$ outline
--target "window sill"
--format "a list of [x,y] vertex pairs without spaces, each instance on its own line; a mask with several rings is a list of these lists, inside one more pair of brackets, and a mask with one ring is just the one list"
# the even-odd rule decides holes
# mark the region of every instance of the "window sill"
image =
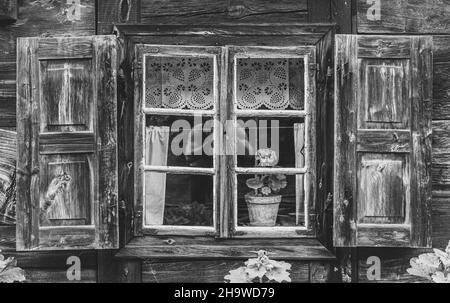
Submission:
[[299,261],[303,260],[316,261],[331,261],[335,260],[335,256],[316,239],[217,239],[194,237],[196,238],[176,237],[168,237],[160,238],[147,236],[145,237],[136,237],[116,254],[117,258],[134,259],[174,260],[199,259],[197,260],[213,259],[247,259],[256,256],[256,251],[265,250],[269,252],[269,256],[274,259]]

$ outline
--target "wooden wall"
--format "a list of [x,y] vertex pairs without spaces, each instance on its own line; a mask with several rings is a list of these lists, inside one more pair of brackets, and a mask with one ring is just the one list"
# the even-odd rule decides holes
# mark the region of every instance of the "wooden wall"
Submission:
[[68,5],[66,0],[55,0],[51,1],[45,0],[18,0],[18,19],[14,22],[0,22],[0,128],[15,128],[16,122],[15,106],[16,100],[16,38],[21,37],[65,35],[70,36],[87,35],[91,35],[95,34],[96,23],[95,22],[95,0],[80,0],[80,5]]

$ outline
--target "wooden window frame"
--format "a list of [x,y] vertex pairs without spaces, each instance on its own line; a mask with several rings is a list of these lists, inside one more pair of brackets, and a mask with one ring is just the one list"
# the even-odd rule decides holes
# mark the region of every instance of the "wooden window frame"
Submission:
[[[138,165],[135,171],[135,205],[137,212],[134,223],[135,235],[168,236],[209,236],[219,238],[315,238],[316,172],[316,160],[315,156],[316,144],[316,45],[283,46],[236,46],[228,45],[220,47],[183,45],[135,44],[136,65],[140,67],[135,74],[135,161]],[[305,227],[237,227],[237,175],[243,173],[264,172],[264,169],[237,167],[237,154],[227,155],[225,148],[235,149],[235,134],[220,133],[215,129],[215,152],[220,151],[220,155],[214,155],[214,167],[210,169],[200,168],[154,167],[145,166],[143,159],[143,133],[146,115],[212,116],[224,125],[230,118],[236,126],[238,117],[252,116],[256,111],[237,110],[234,98],[235,85],[235,65],[234,58],[260,52],[260,58],[303,58],[305,63],[305,110],[258,111],[262,116],[305,118],[305,126],[306,150],[304,168],[294,168],[270,169],[270,172],[278,172],[290,175],[304,175],[305,200],[301,204],[305,206]],[[204,55],[211,52],[215,62],[215,80],[216,91],[215,110],[202,111],[181,109],[146,109],[143,101],[145,86],[145,57],[150,56]],[[144,226],[144,171],[186,174],[208,174],[214,176],[214,227],[168,226]]]
[[[251,46],[228,46],[228,79],[227,86],[231,87],[232,91],[226,102],[232,105],[230,117],[233,122],[233,130],[232,137],[227,140],[233,148],[232,156],[228,158],[228,167],[232,167],[228,174],[231,185],[231,192],[226,193],[232,197],[231,213],[227,216],[231,218],[231,236],[235,238],[280,238],[315,237],[314,227],[315,189],[315,171],[316,167],[315,160],[316,112],[315,108],[316,98],[315,69],[313,73],[309,67],[316,65],[316,50],[314,46],[287,46],[283,47]],[[250,111],[238,109],[236,100],[237,84],[236,80],[237,62],[238,58],[303,58],[305,66],[305,107],[303,111],[293,110],[254,110]],[[238,212],[237,178],[240,173],[279,173],[289,175],[304,175],[304,201],[299,201],[305,208],[305,227],[296,226],[282,227],[239,227],[237,223]],[[301,168],[246,168],[238,167],[236,147],[236,133],[237,119],[248,116],[269,117],[281,118],[286,117],[305,118],[305,166]]]
[[[220,160],[218,154],[218,149],[222,144],[214,144],[213,168],[208,168],[148,166],[144,163],[144,133],[146,117],[150,115],[161,116],[182,116],[193,117],[198,116],[207,117],[211,117],[217,120],[221,118],[220,103],[221,97],[219,72],[221,71],[222,53],[222,47],[202,46],[188,46],[137,44],[135,49],[137,58],[142,67],[136,76],[135,107],[136,124],[135,125],[135,163],[139,163],[138,167],[135,171],[135,178],[136,182],[135,189],[135,205],[138,209],[138,214],[135,225],[135,234],[140,235],[159,235],[163,236],[172,235],[199,236],[217,236],[219,221],[217,214],[218,205],[220,197],[220,182],[219,178],[220,166]],[[205,58],[212,58],[214,65],[214,79],[217,79],[214,84],[214,109],[201,111],[184,109],[149,109],[145,107],[145,87],[144,83],[146,58],[152,56],[158,57],[169,56],[177,57],[186,56],[197,56]],[[209,175],[213,176],[213,227],[188,226],[176,226],[164,225],[144,226],[145,180],[144,171],[160,172],[170,174],[192,174]],[[218,130],[214,127],[214,140],[221,143],[222,139]]]

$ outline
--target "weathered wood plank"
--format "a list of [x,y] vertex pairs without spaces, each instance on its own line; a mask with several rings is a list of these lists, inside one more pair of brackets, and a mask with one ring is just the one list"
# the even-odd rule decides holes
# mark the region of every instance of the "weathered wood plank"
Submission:
[[17,133],[12,131],[0,130],[0,207],[0,223],[7,224],[14,224],[15,222],[16,185],[16,162],[17,140]]
[[432,142],[432,79],[433,72],[432,59],[432,48],[433,42],[432,37],[423,37],[417,36],[412,38],[412,55],[411,59],[412,71],[412,87],[419,87],[413,90],[412,111],[412,132],[413,151],[411,157],[411,171],[412,175],[411,190],[411,247],[431,247],[432,234],[431,229],[431,206],[432,184],[431,180]]
[[8,252],[15,251],[16,241],[16,230],[15,226],[0,226],[0,250],[3,252]]
[[134,138],[135,134],[134,127],[135,122],[134,109],[134,94],[135,84],[132,73],[132,69],[134,57],[134,48],[128,40],[124,41],[123,36],[117,39],[119,51],[118,52],[117,90],[118,98],[118,126],[117,130],[118,134],[118,162],[119,220],[119,235],[120,247],[123,247],[133,237],[134,187]]
[[[19,38],[18,87],[18,146],[19,160],[24,160],[18,170],[18,192],[22,195],[18,199],[18,250],[43,249],[51,250],[109,248],[118,247],[117,148],[116,124],[117,114],[116,103],[117,85],[116,81],[117,59],[116,41],[114,36],[93,36],[73,38]],[[57,66],[47,67],[54,61],[58,62]],[[53,51],[51,45],[58,48]],[[59,89],[65,93],[58,94]]]
[[28,0],[20,1],[20,7],[16,23],[0,25],[0,70],[2,70],[0,77],[0,127],[14,127],[16,124],[16,104],[15,100],[16,90],[16,38],[25,37],[58,35],[75,36],[91,35],[95,34],[95,0],[86,0],[76,1],[70,3],[65,0],[58,0],[50,1],[40,0],[36,1]]
[[95,140],[94,133],[84,133],[74,132],[72,133],[66,133],[52,134],[50,135],[45,133],[40,135],[39,139],[40,143],[40,154],[49,154],[82,153],[93,153],[95,150]]
[[[159,262],[147,261],[142,264],[142,283],[190,283],[194,282],[199,283],[224,283],[224,277],[228,274],[230,270],[236,269],[244,265],[243,261],[197,261],[193,262],[177,261]],[[309,282],[309,262],[289,262],[292,264],[291,273],[291,278],[293,283],[304,283]]]
[[334,91],[333,87],[334,83],[333,71],[334,41],[335,30],[331,29],[317,45],[317,61],[319,65],[319,69],[316,80],[317,84],[317,116],[318,120],[317,127],[317,171],[317,187],[318,192],[316,212],[318,214],[317,219],[317,233],[320,240],[326,247],[331,249],[333,236],[332,233],[333,210],[332,206],[333,178],[333,168],[334,146],[328,142],[333,142],[334,138]]
[[116,276],[117,282],[124,283],[142,283],[143,270],[142,265],[142,261],[140,260],[120,260],[118,266],[118,272]]
[[[414,257],[417,257],[419,254],[429,252],[428,250],[400,248],[390,249],[384,248],[358,248],[358,282],[363,283],[378,283],[382,282],[399,283],[412,283],[419,282],[423,283],[428,281],[425,279],[409,275],[406,270],[410,267],[409,260]],[[380,280],[368,280],[374,278],[372,274],[374,273],[368,269],[375,265],[373,262],[368,262],[368,257],[378,257],[380,260]]]
[[375,148],[381,152],[409,152],[411,149],[410,142],[411,138],[410,131],[406,132],[398,131],[400,132],[395,132],[396,136],[393,136],[392,133],[388,132],[372,131],[369,130],[365,131],[359,131],[357,135],[357,151],[373,151]]
[[426,0],[422,1],[408,0],[375,0],[371,1],[361,0],[357,0],[358,26],[358,33],[397,33],[448,34],[450,31],[450,23],[447,21],[450,17],[450,9],[446,1],[436,0]]
[[358,36],[358,58],[410,58],[411,54],[411,37],[391,36]]
[[52,269],[42,268],[36,269],[25,269],[25,275],[27,283],[97,283],[97,273],[95,269],[91,269],[83,270],[79,273],[81,274],[80,280],[71,280],[67,279],[67,269]]
[[308,7],[307,0],[283,0],[275,2],[268,0],[234,0],[230,1],[212,0],[201,1],[191,0],[171,0],[162,2],[155,0],[150,0],[141,2],[140,19],[143,24],[159,23],[172,24],[176,23],[181,24],[199,24],[212,23],[239,22],[243,23],[248,22],[257,23],[262,21],[268,23],[273,22],[277,22],[281,19],[285,22],[294,21],[298,22],[305,21],[308,15]]
[[298,24],[280,23],[276,25],[269,25],[265,23],[255,24],[242,24],[226,23],[224,24],[213,24],[188,25],[190,26],[176,24],[160,25],[123,25],[121,24],[116,26],[117,30],[123,35],[128,36],[167,36],[176,35],[181,37],[186,36],[203,36],[208,35],[207,39],[213,39],[215,35],[216,37],[232,36],[276,36],[280,35],[285,36],[316,36],[318,41],[332,26],[331,24],[317,23],[302,23]]
[[0,0],[0,22],[5,21],[13,21],[17,19],[18,9],[18,1],[16,0]]
[[36,39],[18,39],[18,49],[19,49],[17,66],[19,67],[17,78],[18,85],[17,100],[18,116],[17,127],[18,139],[17,186],[18,190],[17,199],[17,233],[17,246],[28,249],[39,244],[38,223],[37,225],[38,215],[34,203],[39,199],[37,193],[38,193],[37,180],[39,168],[37,145],[33,143],[37,137],[39,125],[37,120],[32,118],[37,116],[34,110],[37,106],[32,104],[36,102],[36,84],[34,80],[36,76],[33,59],[36,46]]
[[332,263],[315,262],[311,262],[309,266],[310,266],[310,275],[309,282],[312,283],[321,283],[334,282],[333,279],[333,268]]
[[[432,38],[423,36],[396,37],[390,36],[356,36],[357,42],[352,46],[357,49],[357,55],[353,56],[344,64],[337,62],[336,82],[342,74],[355,77],[357,82],[351,83],[352,94],[356,93],[359,107],[357,126],[351,118],[357,107],[349,101],[345,101],[346,108],[336,107],[336,123],[336,148],[346,147],[341,153],[352,159],[350,163],[346,163],[347,159],[339,155],[335,158],[336,174],[343,170],[357,173],[353,181],[348,175],[341,179],[339,174],[335,178],[345,180],[336,182],[335,233],[340,226],[336,222],[346,222],[340,208],[348,206],[356,208],[349,198],[344,204],[337,195],[345,193],[356,199],[355,181],[358,177],[357,184],[357,212],[353,228],[357,229],[357,246],[394,246],[427,247],[431,246],[431,151],[432,53]],[[337,60],[346,60],[345,56],[339,50],[341,42],[337,36]],[[336,89],[336,102],[341,101],[340,95],[341,91]],[[346,142],[342,142],[341,135],[351,138]],[[352,73],[352,65],[357,67],[357,73]],[[354,142],[358,145],[355,158]],[[347,40],[355,36],[344,36]],[[345,184],[352,184],[346,190]]]
[[118,248],[119,242],[118,235],[119,231],[118,220],[118,186],[117,173],[118,169],[117,154],[117,77],[118,62],[117,47],[115,36],[96,36],[93,43],[95,52],[95,59],[96,73],[95,77],[97,100],[97,120],[98,126],[96,140],[97,138],[98,166],[98,196],[99,205],[94,205],[99,214],[96,224],[97,228],[96,239],[98,236],[101,248]]
[[433,36],[433,63],[434,61],[433,72],[433,120],[439,120],[450,119],[450,81],[447,80],[450,78],[450,37],[446,36]]
[[329,0],[308,0],[307,2],[308,16],[308,22],[330,22],[331,18],[331,13],[330,11],[331,9]]
[[266,250],[272,253],[271,258],[278,259],[301,260],[333,260],[334,256],[322,245],[316,239],[284,240],[263,239],[241,240],[236,240],[228,239],[220,240],[204,237],[189,238],[185,237],[165,237],[161,238],[153,237],[137,237],[120,250],[116,257],[130,258],[173,259],[200,259],[204,258],[213,259],[242,259],[249,258],[255,255],[255,251],[262,250]]
[[331,20],[335,22],[338,26],[337,33],[342,34],[347,34],[356,33],[352,31],[354,20],[356,16],[353,16],[352,7],[352,0],[330,0],[331,12]]
[[97,19],[97,33],[106,35],[112,33],[113,28],[113,24],[120,23],[139,23],[139,7],[142,0],[98,0],[97,3],[97,10],[98,14]]
[[335,159],[334,180],[335,178],[334,205],[334,245],[339,247],[342,246],[354,246],[356,243],[355,210],[356,212],[356,145],[355,134],[357,119],[355,111],[357,99],[357,81],[359,72],[357,62],[357,40],[356,36],[348,35],[336,35],[335,68]]

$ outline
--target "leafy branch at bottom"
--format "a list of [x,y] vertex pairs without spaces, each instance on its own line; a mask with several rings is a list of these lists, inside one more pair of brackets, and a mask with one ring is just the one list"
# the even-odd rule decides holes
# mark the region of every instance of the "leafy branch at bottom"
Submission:
[[407,269],[407,272],[412,275],[425,278],[435,283],[450,283],[450,241],[444,252],[438,249],[434,249],[434,253],[428,253],[422,254],[417,257],[411,259],[410,262],[411,268]]
[[[0,255],[0,283],[6,283],[23,282],[27,279],[25,279],[24,270],[18,267],[17,266],[17,261],[13,258],[9,258],[5,259],[5,257],[1,254]],[[0,252],[1,253],[1,249]]]
[[231,270],[227,276],[225,276],[225,280],[230,283],[265,283],[276,282],[280,283],[285,282],[291,282],[290,274],[291,264],[281,261],[271,260],[268,256],[268,252],[261,250],[257,252],[258,258],[252,258],[245,262],[245,266],[239,268],[234,270]]

